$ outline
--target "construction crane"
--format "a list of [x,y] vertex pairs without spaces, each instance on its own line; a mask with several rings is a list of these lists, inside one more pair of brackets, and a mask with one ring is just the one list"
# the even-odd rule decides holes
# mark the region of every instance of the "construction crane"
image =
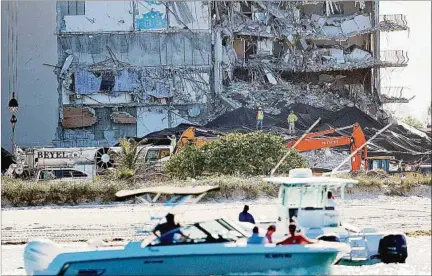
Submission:
[[[294,147],[300,152],[304,152],[319,149],[330,148],[349,145],[352,153],[366,142],[366,138],[359,124],[355,122],[355,124],[346,127],[335,129],[330,129],[322,131],[311,133],[306,134],[305,137]],[[367,158],[367,147],[365,146],[354,155],[351,160],[352,170],[353,172],[359,171],[362,166],[363,165],[366,170],[367,166],[367,162],[365,161]],[[346,129],[351,128],[351,126],[353,130],[351,136],[331,137],[322,137],[322,136],[334,133]],[[294,146],[297,140],[292,140],[286,145],[290,148]]]

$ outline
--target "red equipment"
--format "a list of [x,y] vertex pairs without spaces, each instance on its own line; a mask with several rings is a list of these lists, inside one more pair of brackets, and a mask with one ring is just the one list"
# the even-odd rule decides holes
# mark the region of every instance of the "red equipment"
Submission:
[[[360,126],[357,122],[356,124],[349,126],[337,129],[331,129],[313,133],[309,133],[297,144],[295,148],[300,152],[302,152],[319,149],[336,147],[341,146],[350,145],[351,153],[361,146],[366,143],[366,139]],[[356,172],[360,170],[362,162],[366,170],[367,166],[367,162],[365,161],[367,157],[367,146],[365,146],[360,150],[353,156],[351,161],[352,167],[352,171]],[[346,129],[353,127],[353,131],[350,137],[346,136],[338,137],[319,137],[325,135],[334,133],[340,130]],[[287,147],[293,147],[297,140],[293,140],[287,143]]]

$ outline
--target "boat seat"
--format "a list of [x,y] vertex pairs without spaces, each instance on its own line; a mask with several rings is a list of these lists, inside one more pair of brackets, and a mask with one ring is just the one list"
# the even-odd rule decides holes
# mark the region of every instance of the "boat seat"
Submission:
[[297,223],[303,227],[307,228],[311,228],[328,227],[337,226],[339,221],[339,213],[335,210],[324,210],[321,208],[306,207],[301,210],[297,219]]

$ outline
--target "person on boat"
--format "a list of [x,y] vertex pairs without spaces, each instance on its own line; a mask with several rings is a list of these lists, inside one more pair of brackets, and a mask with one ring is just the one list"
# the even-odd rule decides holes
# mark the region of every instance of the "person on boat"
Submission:
[[267,232],[265,236],[267,238],[267,242],[269,243],[273,243],[272,238],[273,233],[276,231],[276,227],[274,225],[270,225],[267,230]]
[[264,237],[259,236],[259,228],[255,226],[253,229],[253,233],[251,237],[248,238],[247,243],[250,244],[264,244],[265,242],[265,241]]
[[335,203],[333,195],[331,191],[328,191],[327,196],[328,197],[327,202],[327,207],[335,207],[336,205],[336,203]]
[[284,240],[280,242],[276,243],[276,245],[286,245],[305,244],[311,244],[315,242],[313,242],[301,234],[297,234],[295,233],[296,229],[296,224],[294,223],[290,223],[289,227],[289,231],[291,236]]
[[[176,233],[180,233],[181,235],[180,231],[172,231],[179,228],[180,226],[177,222],[177,225],[174,220],[174,215],[170,213],[169,213],[164,217],[166,218],[166,222],[161,224],[158,224],[152,232],[157,236],[160,237],[160,242],[163,243],[172,243],[173,241],[174,236]],[[157,235],[156,231],[160,233],[160,235]],[[165,235],[165,234],[169,232],[171,232],[169,234]]]
[[242,222],[249,222],[253,224],[255,224],[255,221],[253,216],[249,213],[248,214],[249,208],[249,206],[247,205],[245,205],[243,210],[239,215],[239,221]]

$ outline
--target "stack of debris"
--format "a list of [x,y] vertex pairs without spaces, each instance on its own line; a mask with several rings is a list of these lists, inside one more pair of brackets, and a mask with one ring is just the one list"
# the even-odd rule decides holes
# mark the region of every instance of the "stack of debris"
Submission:
[[[337,88],[333,91],[326,85],[324,79],[322,85],[317,84],[315,85],[304,83],[295,84],[278,79],[278,84],[272,85],[270,89],[268,84],[258,82],[254,83],[237,81],[230,84],[223,93],[223,96],[236,103],[236,106],[244,106],[248,108],[254,109],[259,105],[263,106],[265,112],[275,115],[280,114],[283,108],[295,103],[299,103],[335,111],[347,106],[354,106],[357,102],[357,106],[362,110],[367,110],[376,106],[372,101],[370,95],[369,97],[362,92],[362,89],[357,89],[360,91],[353,91],[354,85],[344,85],[341,89]],[[356,96],[350,97],[350,94]],[[345,97],[340,95],[346,95]]]

